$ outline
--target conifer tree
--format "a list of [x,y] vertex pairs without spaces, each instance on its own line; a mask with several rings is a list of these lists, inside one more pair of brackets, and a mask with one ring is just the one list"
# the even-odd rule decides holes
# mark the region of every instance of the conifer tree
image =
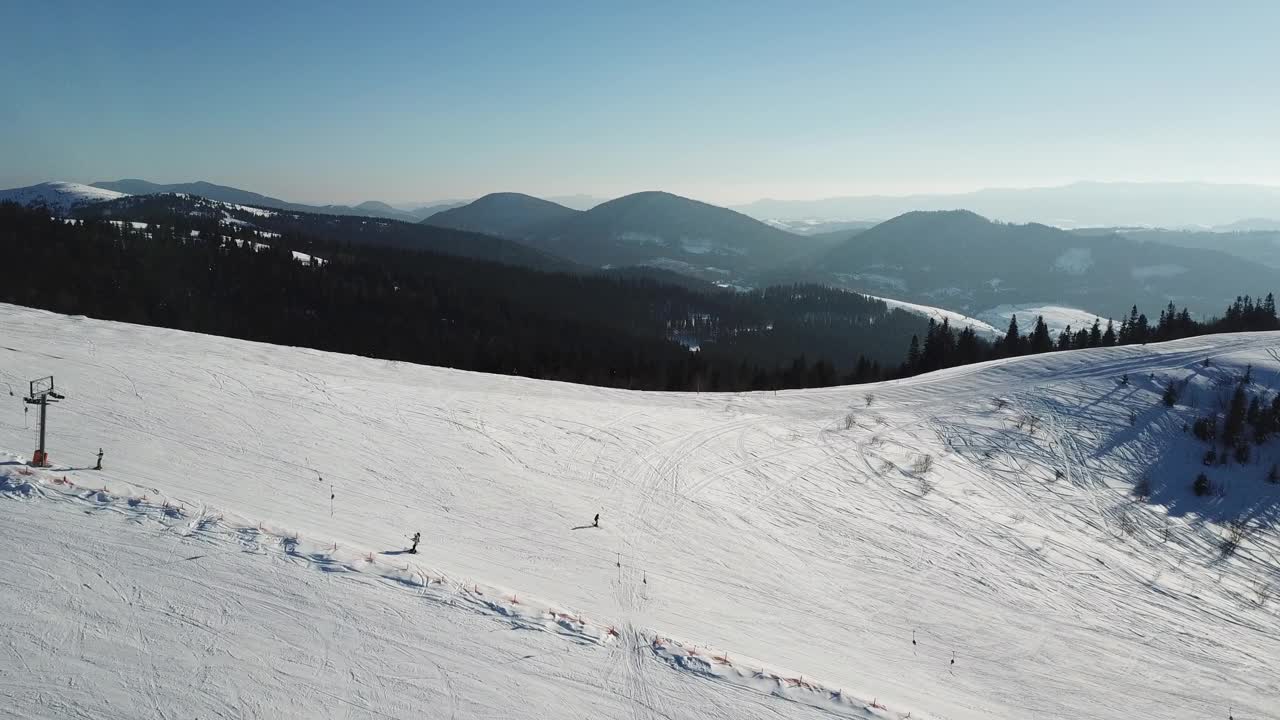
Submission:
[[1111,347],[1116,345],[1117,341],[1116,333],[1113,326],[1113,322],[1109,318],[1106,329],[1101,338],[1101,345],[1105,347]]
[[1223,424],[1223,434],[1222,434],[1224,449],[1235,445],[1240,438],[1247,418],[1248,401],[1243,383],[1238,383],[1235,388]]
[[1071,326],[1067,325],[1060,333],[1057,340],[1056,349],[1060,351],[1070,350],[1072,347],[1073,336]]
[[1019,347],[1021,339],[1016,314],[1011,316],[1007,331],[1002,343],[1002,348],[1006,356],[1015,356],[1019,354]]
[[1048,328],[1042,315],[1037,317],[1037,320],[1030,338],[1030,352],[1035,353],[1042,353],[1051,351],[1053,347]]
[[1149,322],[1145,314],[1139,314],[1136,324],[1131,333],[1131,342],[1136,343],[1141,343],[1145,344],[1150,339],[1150,331]]
[[918,336],[913,334],[911,339],[906,362],[907,369],[912,372],[917,372],[921,361],[920,345]]
[[956,342],[955,356],[956,364],[967,364],[978,362],[981,358],[981,349],[975,332],[971,326],[966,326],[960,333]]

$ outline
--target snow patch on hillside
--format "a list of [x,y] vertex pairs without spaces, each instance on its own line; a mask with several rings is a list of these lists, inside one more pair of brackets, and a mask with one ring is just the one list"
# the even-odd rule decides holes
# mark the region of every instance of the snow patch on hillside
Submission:
[[1012,316],[1017,315],[1020,329],[1025,333],[1030,330],[1038,316],[1043,316],[1047,326],[1056,339],[1056,335],[1069,325],[1074,330],[1093,326],[1094,320],[1100,320],[1104,327],[1108,319],[1082,309],[1052,305],[1024,304],[1019,305],[1003,304],[975,314],[977,317],[995,327],[1007,327]]
[[306,264],[312,264],[318,266],[325,264],[325,260],[321,258],[305,253],[300,252],[296,250],[292,252],[294,259]]
[[128,196],[124,193],[116,192],[78,183],[55,181],[25,187],[0,190],[0,202],[10,201],[23,205],[44,205],[57,212],[64,213],[78,206],[111,200]]
[[1080,275],[1086,273],[1094,264],[1091,248],[1070,248],[1054,260],[1054,268],[1059,271],[1074,275]]
[[931,318],[940,323],[947,320],[952,328],[960,330],[966,327],[972,327],[979,335],[991,337],[996,336],[1003,336],[1004,332],[981,320],[967,316],[961,313],[932,306],[919,304],[873,295],[866,296],[883,301],[891,308],[901,309],[924,317]]
[[664,238],[651,234],[634,231],[628,231],[617,234],[617,239],[621,242],[639,245],[646,245],[667,246],[668,242]]
[[269,217],[279,214],[275,211],[255,207],[218,201],[216,202],[225,207],[254,215],[260,217]]
[[1163,278],[1174,277],[1189,272],[1188,268],[1174,264],[1161,264],[1157,265],[1135,267],[1131,269],[1131,276],[1136,280],[1143,281],[1153,278]]
[[842,282],[855,287],[863,287],[867,286],[888,289],[902,292],[907,290],[907,283],[900,277],[875,273],[838,273],[834,276]]

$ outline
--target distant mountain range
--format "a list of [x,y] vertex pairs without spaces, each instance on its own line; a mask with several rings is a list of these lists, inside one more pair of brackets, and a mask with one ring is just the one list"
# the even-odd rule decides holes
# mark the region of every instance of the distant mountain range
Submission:
[[823,253],[811,267],[812,279],[896,298],[929,304],[977,315],[991,307],[1008,304],[1043,303],[1066,305],[1118,317],[1133,303],[1152,315],[1170,300],[1199,312],[1219,312],[1241,292],[1265,293],[1280,288],[1280,272],[1222,251],[1142,242],[1116,234],[1084,235],[1040,224],[1019,225],[994,222],[969,211],[910,212],[880,224]]
[[462,206],[467,204],[471,201],[463,200],[451,200],[438,203],[422,205],[407,210],[405,211],[419,220],[424,219],[440,212]]
[[810,236],[841,234],[846,237],[876,225],[878,221],[866,220],[836,221],[813,219],[764,219],[765,223],[782,230],[796,234]]
[[1114,234],[1121,237],[1145,243],[1156,243],[1184,247],[1217,250],[1280,270],[1280,230],[1218,231],[1196,230],[1178,230],[1138,228],[1089,228],[1072,231],[1077,234],[1087,236],[1107,235]]
[[602,203],[607,201],[612,198],[601,197],[582,194],[574,194],[576,195],[558,196],[550,196],[544,199],[575,210],[588,210]]
[[1191,226],[1205,228],[1236,223],[1242,218],[1280,218],[1280,187],[1199,183],[1178,183],[1082,182],[1056,187],[1016,189],[987,189],[960,194],[842,197],[801,201],[761,200],[733,208],[758,219],[874,220],[891,218],[910,211],[968,209],[988,217],[1011,222],[1038,222],[1065,228],[1093,226],[1137,225],[1176,228]]
[[590,267],[654,266],[710,280],[737,282],[744,274],[794,259],[815,247],[814,242],[733,211],[664,192],[651,191],[632,194],[580,211],[518,193],[499,193],[486,196],[470,204],[432,216],[425,223],[502,235]]
[[1223,225],[1214,226],[1212,230],[1216,232],[1257,232],[1261,231],[1280,232],[1280,220],[1267,218],[1248,218]]
[[[1280,232],[1264,230],[1244,232],[1182,231],[1115,226],[1063,230],[1049,225],[996,223],[970,211],[910,211],[868,228],[866,222],[784,221],[762,222],[732,210],[659,191],[635,193],[580,210],[520,193],[495,193],[456,207],[433,208],[425,222],[385,203],[369,201],[356,206],[309,206],[204,182],[165,186],[136,179],[92,186],[50,183],[0,192],[0,199],[42,203],[65,213],[142,220],[151,212],[203,212],[204,205],[175,209],[186,198],[221,203],[217,212],[236,222],[248,222],[269,232],[301,231],[329,239],[419,248],[543,269],[583,272],[611,268],[650,268],[728,287],[746,288],[800,281],[820,282],[977,316],[996,306],[1058,305],[1117,315],[1134,303],[1154,312],[1170,300],[1199,312],[1217,312],[1240,291],[1265,293],[1280,287]],[[1080,192],[1113,186],[1094,184],[1069,186]],[[1267,221],[1255,218],[1235,226],[1264,227]],[[990,200],[1004,190],[972,194]],[[153,193],[158,188],[174,188],[180,195]],[[253,209],[261,207],[280,209],[279,214]],[[1265,219],[1262,212],[1243,215]]]
[[[203,181],[163,184],[137,179],[121,179],[123,180],[95,182],[91,186],[132,195],[162,193],[186,193],[232,203],[324,214],[370,216],[416,222],[443,211],[467,205],[471,200],[447,200],[438,202],[401,204],[397,205],[375,200],[366,201],[353,206],[339,205],[314,205],[292,202],[250,191]],[[575,195],[548,198],[547,201],[578,210],[586,210],[604,201],[601,197],[579,194]]]
[[451,203],[422,207],[412,210],[401,210],[381,201],[367,201],[355,206],[335,205],[318,206],[292,202],[237,188],[202,181],[183,183],[161,184],[139,179],[121,179],[123,180],[96,182],[92,187],[133,195],[164,193],[184,193],[229,203],[321,214],[336,215],[350,215],[394,219],[410,222],[416,222],[434,213],[462,203]]
[[77,206],[71,213],[78,218],[118,219],[177,227],[184,232],[189,228],[212,232],[214,228],[230,225],[252,228],[267,238],[295,233],[333,242],[420,250],[547,271],[566,272],[582,270],[574,264],[514,241],[496,236],[382,218],[314,213],[290,210],[277,211],[187,194],[165,193],[119,197],[111,200]]

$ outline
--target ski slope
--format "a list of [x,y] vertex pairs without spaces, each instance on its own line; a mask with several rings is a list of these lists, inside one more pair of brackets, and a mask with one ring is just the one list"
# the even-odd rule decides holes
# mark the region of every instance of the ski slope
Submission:
[[[50,470],[0,466],[0,663],[0,707],[17,717],[859,718],[1280,718],[1280,543],[1274,522],[1280,491],[1260,480],[1280,447],[1274,439],[1254,465],[1214,470],[1227,495],[1197,500],[1189,491],[1201,451],[1179,428],[1248,364],[1264,387],[1280,384],[1280,334],[1223,335],[1158,345],[1072,352],[958,368],[897,383],[776,393],[694,395],[628,392],[454,371],[0,307],[0,379],[16,393],[0,415],[0,446],[15,458],[31,453],[34,423],[19,401],[27,380],[52,373],[67,400],[50,409]],[[1188,380],[1184,405],[1167,410],[1158,398],[1166,379]],[[1230,555],[1221,551],[1229,519],[1248,518],[1250,531]],[[1145,473],[1152,482],[1152,502],[1133,501],[1131,485]],[[419,555],[398,554],[415,530],[424,534]],[[105,448],[105,470],[90,471],[98,447]]]

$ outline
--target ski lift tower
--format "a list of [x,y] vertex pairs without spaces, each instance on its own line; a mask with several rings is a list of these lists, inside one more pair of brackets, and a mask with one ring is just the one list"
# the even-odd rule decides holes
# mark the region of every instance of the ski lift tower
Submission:
[[25,403],[39,406],[39,443],[30,464],[36,467],[49,467],[49,459],[45,448],[47,405],[66,398],[54,390],[53,376],[48,376],[30,382],[30,389],[29,396],[23,399]]

